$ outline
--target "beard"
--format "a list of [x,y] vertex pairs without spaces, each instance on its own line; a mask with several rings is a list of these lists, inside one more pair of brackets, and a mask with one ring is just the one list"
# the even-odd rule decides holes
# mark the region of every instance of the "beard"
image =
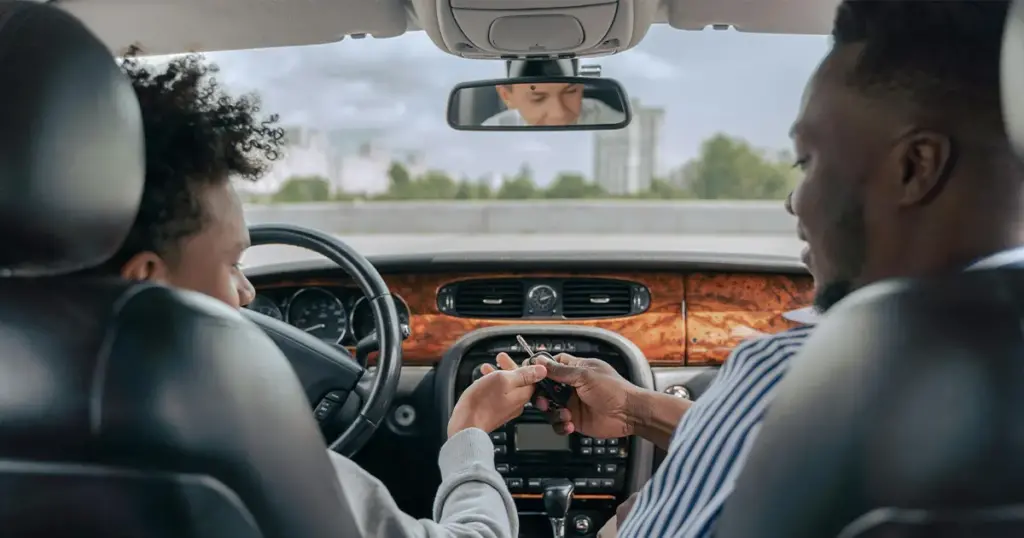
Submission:
[[832,268],[832,275],[816,283],[813,305],[818,314],[823,314],[859,287],[860,276],[866,261],[867,241],[864,214],[864,205],[861,199],[851,197],[840,210],[836,219],[832,221],[831,230],[825,234],[827,241],[828,267]]

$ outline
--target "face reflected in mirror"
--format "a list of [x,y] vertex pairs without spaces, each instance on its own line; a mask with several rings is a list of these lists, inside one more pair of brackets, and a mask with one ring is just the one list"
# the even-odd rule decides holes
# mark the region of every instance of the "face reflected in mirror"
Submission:
[[484,130],[505,131],[530,129],[545,130],[597,130],[620,129],[628,125],[630,119],[628,99],[622,86],[613,80],[590,77],[523,77],[465,83],[455,88],[449,98],[448,124],[457,130]]
[[584,85],[577,83],[541,83],[537,84],[510,84],[497,86],[497,92],[508,110],[517,112],[525,124],[535,126],[560,126],[576,124],[580,118],[584,97]]

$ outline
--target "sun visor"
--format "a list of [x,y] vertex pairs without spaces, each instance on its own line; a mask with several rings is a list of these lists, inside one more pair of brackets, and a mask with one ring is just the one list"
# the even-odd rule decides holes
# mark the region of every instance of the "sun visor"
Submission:
[[1015,0],[1010,9],[1005,29],[1001,65],[1003,114],[1008,134],[1018,154],[1024,159],[1024,1]]

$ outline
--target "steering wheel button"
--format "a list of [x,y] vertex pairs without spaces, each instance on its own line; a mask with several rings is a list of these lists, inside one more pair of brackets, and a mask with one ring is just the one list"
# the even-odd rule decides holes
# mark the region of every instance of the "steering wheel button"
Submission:
[[325,397],[328,401],[329,400],[336,402],[341,402],[342,400],[341,394],[337,391],[336,391],[328,393]]

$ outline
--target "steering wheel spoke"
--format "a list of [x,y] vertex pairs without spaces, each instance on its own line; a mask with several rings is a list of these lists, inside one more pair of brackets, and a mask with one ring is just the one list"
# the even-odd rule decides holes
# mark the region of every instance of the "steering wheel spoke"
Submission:
[[248,310],[245,314],[271,336],[291,363],[313,406],[314,417],[318,416],[321,398],[329,392],[356,394],[361,407],[339,436],[330,444],[330,448],[346,456],[354,455],[367,441],[386,416],[397,391],[402,364],[401,345],[408,329],[402,327],[395,302],[386,283],[369,261],[336,237],[313,229],[283,224],[255,225],[249,228],[252,245],[280,244],[304,248],[322,255],[335,263],[352,278],[366,298],[374,317],[376,338],[377,366],[366,369],[343,347],[322,340],[288,324]]

